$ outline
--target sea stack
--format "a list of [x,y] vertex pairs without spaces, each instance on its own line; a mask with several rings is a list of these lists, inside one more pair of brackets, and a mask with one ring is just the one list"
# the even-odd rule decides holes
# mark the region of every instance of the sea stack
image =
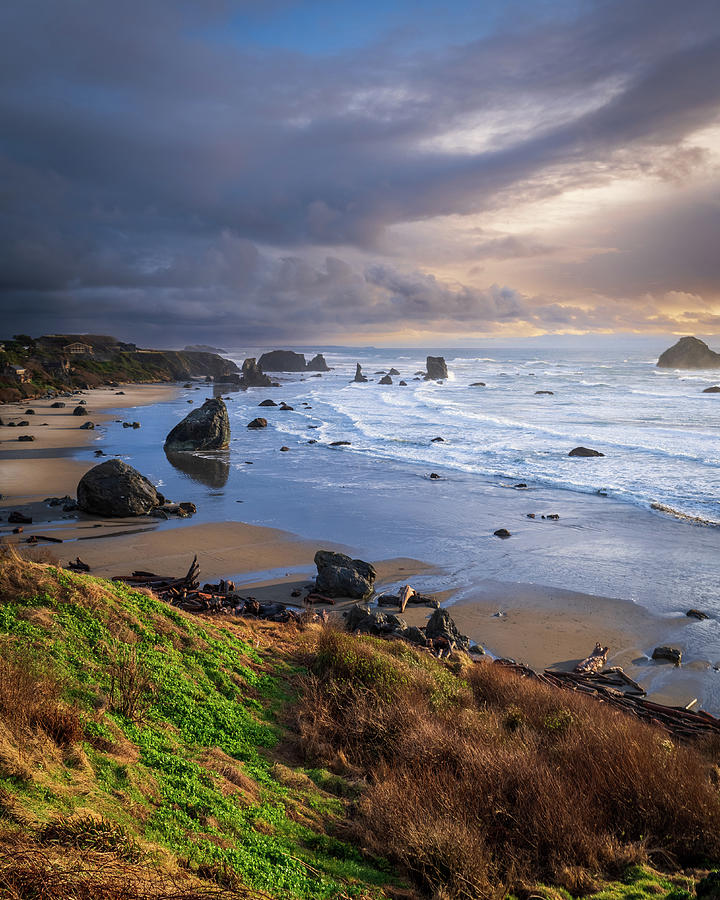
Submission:
[[268,387],[272,385],[272,381],[268,375],[264,374],[254,358],[246,358],[243,363],[240,379],[240,387]]
[[259,360],[259,367],[265,372],[271,371],[276,372],[299,372],[306,371],[306,361],[304,355],[293,351],[285,350],[276,350],[263,353]]
[[222,399],[207,399],[202,407],[192,411],[168,433],[163,449],[170,452],[204,450],[217,450],[228,449],[230,437],[230,427],[226,405]]
[[426,369],[425,380],[436,380],[447,379],[448,375],[448,371],[444,357],[436,357],[428,356],[426,360]]
[[706,343],[693,336],[687,336],[681,338],[676,344],[662,353],[657,362],[657,366],[663,368],[693,369],[720,368],[720,354],[711,350]]
[[362,374],[362,370],[361,366],[358,362],[356,365],[356,371],[354,379],[353,378],[354,382],[363,383],[368,381],[367,377]]

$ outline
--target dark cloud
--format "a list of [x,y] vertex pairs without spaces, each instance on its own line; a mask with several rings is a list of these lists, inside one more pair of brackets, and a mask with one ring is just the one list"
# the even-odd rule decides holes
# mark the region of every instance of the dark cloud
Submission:
[[[381,42],[358,51],[319,55],[248,46],[231,24],[237,10],[264,9],[259,3],[134,0],[127,2],[29,0],[0,9],[0,283],[9,324],[25,330],[49,316],[92,329],[103,321],[140,322],[158,330],[163,318],[209,330],[216,324],[259,333],[309,316],[318,332],[436,320],[455,324],[553,320],[552,305],[527,301],[511,289],[450,287],[426,274],[384,264],[391,226],[448,215],[475,213],[636,172],[680,179],[703,161],[701,151],[676,144],[716,117],[720,100],[720,20],[716,0],[600,0],[583,4],[575,19],[532,18],[533,3],[524,4],[527,13],[483,38],[449,46]],[[640,263],[662,258],[669,245],[660,226],[649,250],[632,247],[633,267],[598,258],[576,271],[595,286],[627,296]],[[511,259],[544,255],[554,248],[540,236],[495,236],[479,240],[476,259]],[[332,256],[319,265],[315,248],[331,246],[340,258],[361,251],[379,260],[365,268]],[[706,269],[707,242],[686,249],[696,268]],[[593,318],[576,309],[574,323]]]

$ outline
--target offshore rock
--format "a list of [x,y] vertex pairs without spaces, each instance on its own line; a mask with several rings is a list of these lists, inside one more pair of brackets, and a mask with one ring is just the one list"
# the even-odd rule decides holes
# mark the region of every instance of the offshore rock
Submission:
[[323,354],[317,354],[314,358],[307,363],[306,370],[313,372],[328,372],[330,370],[324,358]]
[[192,411],[169,432],[164,445],[166,452],[228,449],[230,437],[230,428],[227,407],[222,399],[207,399],[201,407]]
[[720,368],[720,354],[711,350],[706,343],[692,336],[687,336],[682,338],[674,345],[662,353],[657,362],[657,367],[687,369]]
[[283,350],[276,350],[265,353],[260,357],[258,365],[263,371],[286,372],[299,372],[306,371],[306,363],[304,355],[293,351]]
[[77,492],[78,507],[85,512],[107,517],[121,517],[146,515],[155,507],[160,505],[161,497],[152,483],[135,469],[119,459],[113,459],[96,466],[84,475],[78,485]]
[[379,384],[384,385],[392,385],[393,383],[392,379],[389,374],[380,379]]
[[573,457],[604,457],[605,454],[590,448],[580,446],[575,448],[568,453],[568,456]]
[[249,423],[248,423],[247,427],[251,429],[259,429],[267,427],[267,420],[261,417],[257,417]]
[[425,375],[425,380],[433,380],[448,379],[448,372],[446,363],[443,357],[436,357],[428,356],[426,360],[426,367],[427,371]]
[[241,387],[268,387],[272,385],[271,379],[265,374],[258,365],[255,358],[246,358],[243,363],[239,381]]
[[355,376],[353,380],[358,383],[364,383],[368,381],[367,377],[362,374],[362,370],[361,366],[358,362],[356,365],[356,371]]

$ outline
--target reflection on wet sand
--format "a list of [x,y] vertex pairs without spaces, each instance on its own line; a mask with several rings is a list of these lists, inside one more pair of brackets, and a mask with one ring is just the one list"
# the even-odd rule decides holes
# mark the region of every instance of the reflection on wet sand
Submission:
[[166,452],[166,456],[171,465],[195,481],[212,488],[223,488],[227,482],[230,473],[229,456],[226,450],[211,454],[200,455],[190,452]]

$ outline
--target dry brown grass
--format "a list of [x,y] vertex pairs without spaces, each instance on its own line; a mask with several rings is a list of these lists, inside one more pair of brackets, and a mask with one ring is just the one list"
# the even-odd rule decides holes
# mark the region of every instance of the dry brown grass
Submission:
[[443,665],[405,645],[355,637],[329,629],[317,632],[308,659],[315,672],[307,678],[297,717],[303,747],[310,758],[364,776],[368,782],[356,809],[357,838],[366,846],[403,864],[424,888],[456,897],[494,896],[509,888],[517,890],[545,881],[579,892],[591,889],[598,874],[615,875],[630,863],[650,860],[668,866],[686,866],[720,858],[720,796],[713,780],[713,762],[696,748],[677,745],[662,732],[588,698],[530,682],[488,662],[458,669],[460,677],[453,677]]

